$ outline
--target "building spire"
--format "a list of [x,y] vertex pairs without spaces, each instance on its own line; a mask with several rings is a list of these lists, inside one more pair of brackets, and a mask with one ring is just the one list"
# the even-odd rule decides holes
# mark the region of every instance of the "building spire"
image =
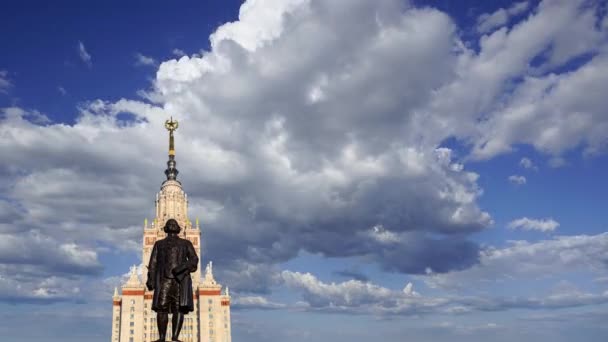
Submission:
[[133,265],[130,269],[130,273],[129,278],[125,286],[133,286],[137,287],[141,285],[141,282],[138,276],[138,273],[137,266]]
[[171,119],[165,121],[165,127],[169,132],[169,159],[167,163],[167,169],[165,170],[165,174],[168,180],[175,180],[179,172],[176,168],[175,154],[174,141],[174,137],[173,133],[178,127],[178,120],[173,120],[171,116]]

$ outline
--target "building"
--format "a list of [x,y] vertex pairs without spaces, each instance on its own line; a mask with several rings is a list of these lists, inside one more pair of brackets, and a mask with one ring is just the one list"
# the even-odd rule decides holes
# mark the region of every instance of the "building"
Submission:
[[[177,121],[166,121],[165,126],[170,131],[169,158],[165,172],[167,177],[156,196],[155,205],[155,219],[149,224],[145,219],[143,230],[142,263],[147,266],[153,246],[156,240],[164,238],[166,234],[162,230],[166,221],[171,218],[177,220],[181,228],[180,236],[191,241],[199,257],[199,266],[196,272],[192,274],[195,310],[185,317],[179,340],[186,342],[231,342],[230,305],[230,297],[228,287],[222,292],[222,286],[215,281],[211,261],[205,268],[204,276],[201,277],[200,261],[201,235],[198,218],[194,226],[188,216],[188,198],[177,178],[173,132],[177,127]],[[112,330],[111,342],[148,342],[158,340],[158,335],[155,312],[151,310],[152,293],[145,288],[147,273],[142,271],[142,278],[137,273],[137,267],[132,266],[128,281],[122,285],[121,291],[115,289],[113,299]],[[167,332],[167,339],[171,339],[171,319]]]

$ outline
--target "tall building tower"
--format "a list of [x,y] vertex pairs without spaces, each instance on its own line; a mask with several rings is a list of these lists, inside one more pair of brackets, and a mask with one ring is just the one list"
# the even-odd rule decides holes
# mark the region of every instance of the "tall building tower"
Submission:
[[[200,262],[196,272],[192,274],[195,310],[185,316],[179,340],[186,342],[231,342],[230,305],[230,297],[228,288],[224,289],[214,280],[212,262],[209,262],[204,271],[204,277],[201,277]],[[180,237],[190,239],[201,261],[200,245],[201,233],[198,218],[194,226],[188,216],[188,201],[186,193],[183,191],[181,182],[177,180],[178,171],[176,167],[174,141],[173,133],[178,127],[178,122],[172,119],[165,122],[165,126],[169,132],[169,158],[165,172],[166,178],[156,196],[155,205],[155,217],[151,223],[144,219],[143,233],[142,264],[147,266],[155,240],[162,239],[167,235],[162,231],[166,221],[171,218],[177,220],[181,228]],[[144,266],[141,278],[137,275],[137,266],[132,266],[128,281],[122,285],[121,291],[115,289],[113,301],[111,342],[150,342],[159,339],[156,321],[156,313],[151,310],[153,294],[145,288],[147,273]],[[167,330],[171,332],[171,319]],[[166,338],[170,339],[170,332]]]

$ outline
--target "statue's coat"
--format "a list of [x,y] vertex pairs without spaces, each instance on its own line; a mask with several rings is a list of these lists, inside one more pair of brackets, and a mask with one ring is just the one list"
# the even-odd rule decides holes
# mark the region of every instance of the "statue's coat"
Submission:
[[[152,289],[159,289],[161,282],[161,278],[175,278],[179,284],[179,310],[184,313],[192,312],[194,310],[192,280],[190,274],[196,271],[198,266],[198,257],[191,242],[174,235],[170,235],[163,239],[155,242],[148,266],[148,283]],[[154,291],[152,306],[153,311],[158,311],[159,301],[159,291]]]

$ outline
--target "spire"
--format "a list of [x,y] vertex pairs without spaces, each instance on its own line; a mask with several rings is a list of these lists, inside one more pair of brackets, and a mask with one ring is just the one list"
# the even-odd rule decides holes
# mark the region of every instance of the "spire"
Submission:
[[114,292],[113,298],[114,297],[118,297],[119,295],[118,296],[118,291],[117,287],[115,287]]
[[212,266],[212,261],[209,261],[209,262],[206,268],[206,276],[210,276],[209,277],[213,278],[213,273],[212,269],[213,265]]
[[215,285],[217,284],[214,278],[213,273],[213,266],[211,260],[207,265],[205,269],[205,274],[203,282],[204,285]]
[[130,270],[130,273],[129,278],[125,286],[136,286],[136,287],[141,285],[141,283],[137,273],[137,266],[133,265]]
[[178,127],[178,120],[173,120],[171,116],[171,119],[165,121],[165,127],[169,132],[169,159],[167,163],[167,169],[165,170],[165,174],[168,180],[175,180],[179,172],[176,168],[175,154],[174,141],[174,137],[173,133]]

